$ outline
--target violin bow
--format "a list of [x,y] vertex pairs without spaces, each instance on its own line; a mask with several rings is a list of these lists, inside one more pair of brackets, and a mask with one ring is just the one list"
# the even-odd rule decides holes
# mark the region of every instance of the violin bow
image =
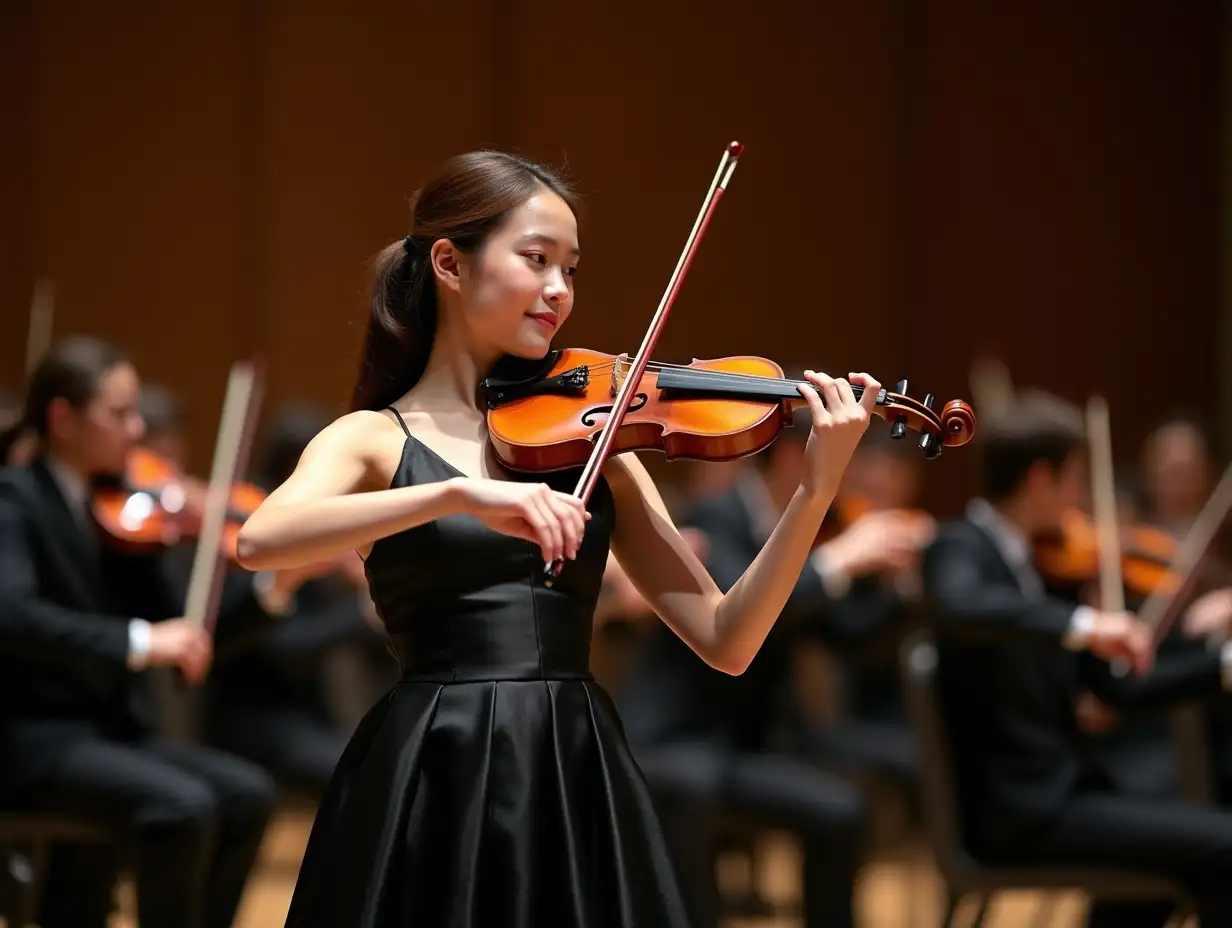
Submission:
[[1178,548],[1167,572],[1179,574],[1179,581],[1167,589],[1155,588],[1138,611],[1138,618],[1151,629],[1153,647],[1158,648],[1167,634],[1178,612],[1176,606],[1192,587],[1202,563],[1232,507],[1232,464],[1230,464],[1213,492]]
[[1109,409],[1104,397],[1094,396],[1088,400],[1086,415],[1091,467],[1092,512],[1098,540],[1100,593],[1100,607],[1106,611],[1124,612],[1125,606],[1120,537],[1117,515]]
[[50,279],[42,278],[36,282],[29,312],[27,339],[25,359],[25,371],[27,378],[48,350],[51,344],[54,322],[55,298],[55,285]]
[[240,361],[233,364],[229,374],[199,536],[191,572],[185,607],[185,617],[198,626],[212,633],[217,616],[226,567],[221,551],[231,486],[241,470],[247,466],[259,404],[263,393],[263,370],[257,362]]
[[[595,447],[581,474],[573,495],[587,503],[596,486],[603,467],[610,456],[615,438],[638,387],[684,278],[693,262],[697,247],[706,232],[715,209],[733,174],[744,148],[743,144],[733,140],[725,149],[679,259],[631,366],[620,387],[611,412],[595,443]],[[559,575],[564,562],[556,561],[545,566],[544,576],[545,584],[550,586]]]

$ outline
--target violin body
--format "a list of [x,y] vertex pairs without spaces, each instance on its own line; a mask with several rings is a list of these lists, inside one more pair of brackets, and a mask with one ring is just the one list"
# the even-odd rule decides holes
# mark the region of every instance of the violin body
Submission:
[[[770,360],[752,356],[736,356],[678,365],[647,365],[613,440],[611,453],[652,450],[664,453],[668,458],[721,462],[751,455],[769,446],[792,421],[792,411],[806,403],[795,381],[785,379],[781,366]],[[548,472],[584,466],[589,460],[633,364],[628,355],[613,355],[585,349],[562,349],[551,352],[540,366],[517,378],[490,377],[483,383],[489,436],[497,458],[511,470],[530,473]],[[876,411],[903,431],[908,428],[922,433],[921,447],[932,457],[942,445],[963,445],[974,431],[975,415],[967,404],[954,400],[939,414],[930,409],[931,395],[923,402],[882,390]]]
[[[1098,534],[1090,517],[1078,510],[1071,510],[1064,514],[1059,533],[1036,540],[1035,546],[1036,565],[1044,579],[1054,586],[1073,589],[1098,580],[1100,569]],[[1148,525],[1121,526],[1121,567],[1123,583],[1127,591],[1138,596],[1148,596],[1157,591],[1170,593],[1179,587],[1181,578],[1170,567],[1180,545],[1175,538],[1162,530]]]
[[183,534],[182,527],[187,496],[178,472],[172,463],[145,448],[135,448],[128,456],[125,473],[116,483],[103,483],[93,489],[91,504],[93,516],[105,533],[107,540],[116,546],[137,551],[151,551],[175,544]]
[[[111,544],[128,550],[150,552],[177,544],[182,538],[193,536],[198,528],[199,507],[192,505],[190,494],[206,492],[200,482],[183,474],[173,462],[147,448],[137,447],[130,452],[125,471],[119,481],[94,486],[91,501],[93,516]],[[222,538],[223,554],[235,560],[239,528],[265,498],[265,492],[253,485],[240,483],[230,487],[226,521]]]

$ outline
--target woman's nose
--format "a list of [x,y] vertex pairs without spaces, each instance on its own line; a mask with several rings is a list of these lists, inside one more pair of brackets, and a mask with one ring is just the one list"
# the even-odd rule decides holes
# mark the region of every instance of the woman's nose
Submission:
[[543,294],[546,301],[550,303],[559,303],[566,299],[569,294],[568,282],[558,268],[552,270],[544,287]]

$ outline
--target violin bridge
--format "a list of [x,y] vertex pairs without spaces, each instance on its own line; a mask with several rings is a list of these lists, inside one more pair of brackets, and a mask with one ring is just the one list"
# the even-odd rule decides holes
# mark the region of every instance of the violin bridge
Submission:
[[611,380],[610,394],[614,398],[617,396],[630,369],[629,358],[627,353],[623,353],[617,356],[613,363],[613,372]]

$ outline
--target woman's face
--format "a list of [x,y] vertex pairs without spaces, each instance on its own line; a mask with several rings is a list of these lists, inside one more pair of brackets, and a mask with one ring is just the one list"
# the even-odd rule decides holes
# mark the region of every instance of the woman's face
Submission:
[[1148,442],[1145,458],[1145,480],[1155,509],[1154,516],[1168,523],[1183,523],[1194,517],[1202,508],[1210,491],[1211,478],[1209,453],[1201,432],[1187,423],[1174,423],[1159,429]]
[[573,305],[573,278],[580,260],[576,219],[568,205],[557,195],[544,189],[513,212],[473,255],[459,255],[453,284],[458,292],[462,321],[472,339],[501,353],[531,359],[545,356],[555,334],[568,317]]

